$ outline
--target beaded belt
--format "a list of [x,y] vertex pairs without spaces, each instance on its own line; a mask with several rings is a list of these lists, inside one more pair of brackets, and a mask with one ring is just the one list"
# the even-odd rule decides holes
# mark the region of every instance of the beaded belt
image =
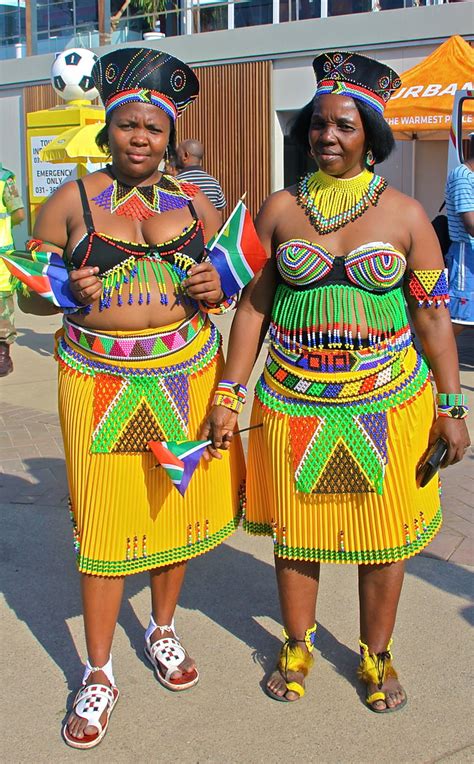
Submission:
[[116,337],[108,333],[94,331],[72,323],[69,319],[64,318],[64,331],[67,338],[72,344],[85,351],[103,358],[114,360],[140,361],[163,357],[175,353],[190,344],[202,329],[206,320],[206,315],[198,311],[191,318],[187,319],[176,328],[170,331],[155,332],[151,334],[141,334]]

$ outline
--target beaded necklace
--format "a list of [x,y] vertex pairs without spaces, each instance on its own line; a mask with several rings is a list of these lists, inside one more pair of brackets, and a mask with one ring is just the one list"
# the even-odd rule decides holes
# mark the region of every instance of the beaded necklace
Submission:
[[297,203],[304,211],[314,228],[321,234],[330,233],[357,219],[368,209],[370,204],[376,206],[380,196],[387,186],[385,179],[366,170],[352,178],[343,179],[330,176],[320,170],[314,173],[306,175],[298,182],[297,191]]
[[193,184],[177,181],[173,177],[163,174],[157,183],[145,186],[132,186],[122,183],[115,176],[112,169],[109,165],[106,170],[113,178],[113,182],[92,200],[98,206],[113,214],[125,216],[131,219],[141,221],[160,213],[182,208],[188,205],[191,199],[195,196],[199,189]]

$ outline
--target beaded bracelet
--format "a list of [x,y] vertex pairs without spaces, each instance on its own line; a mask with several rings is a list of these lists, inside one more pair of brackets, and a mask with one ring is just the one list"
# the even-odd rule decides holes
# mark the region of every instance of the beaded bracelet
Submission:
[[239,414],[240,414],[243,409],[243,403],[237,398],[226,395],[216,393],[214,396],[213,403],[214,406],[223,406]]
[[219,382],[214,394],[213,405],[220,405],[225,407],[240,414],[246,401],[247,388],[243,385],[226,380]]
[[469,410],[467,406],[460,405],[456,406],[444,406],[438,405],[437,412],[439,417],[447,417],[455,419],[466,419]]
[[451,394],[447,393],[436,393],[436,399],[438,416],[443,417],[447,417],[457,419],[466,419],[469,409],[467,403],[467,396],[461,393],[455,393]]
[[461,393],[452,394],[446,393],[436,393],[436,404],[443,406],[462,406],[467,407],[467,396]]
[[212,303],[205,301],[199,301],[199,306],[202,311],[209,314],[221,315],[235,308],[237,304],[237,296],[233,296],[229,298],[225,298],[219,303]]

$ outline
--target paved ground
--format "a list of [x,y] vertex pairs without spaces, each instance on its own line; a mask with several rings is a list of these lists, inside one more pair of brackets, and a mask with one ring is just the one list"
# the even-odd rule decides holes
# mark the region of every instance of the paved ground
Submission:
[[[424,554],[409,562],[396,633],[396,661],[409,695],[409,707],[402,713],[381,718],[365,709],[354,679],[357,637],[356,580],[352,566],[325,566],[318,614],[319,628],[317,667],[310,678],[308,695],[294,707],[273,702],[262,693],[261,682],[278,648],[280,628],[269,540],[248,538],[240,531],[211,555],[192,561],[177,618],[179,627],[199,664],[202,680],[192,692],[172,695],[159,686],[142,658],[142,634],[149,610],[145,575],[130,577],[115,640],[114,662],[122,694],[105,741],[88,755],[98,761],[137,762],[275,762],[285,759],[355,764],[373,760],[388,762],[474,762],[472,696],[468,669],[472,668],[468,626],[474,622],[473,592],[474,536],[474,456],[471,452],[462,464],[444,472],[444,528]],[[3,707],[0,752],[5,762],[67,762],[82,754],[66,748],[58,735],[66,704],[77,684],[84,652],[77,577],[74,571],[62,448],[56,412],[56,371],[51,349],[58,319],[18,315],[19,338],[14,350],[15,373],[0,382],[0,435],[3,601],[0,605],[2,619],[3,685],[10,688]],[[459,339],[463,388],[474,404],[474,337],[465,335]],[[228,329],[226,316],[220,322]]]

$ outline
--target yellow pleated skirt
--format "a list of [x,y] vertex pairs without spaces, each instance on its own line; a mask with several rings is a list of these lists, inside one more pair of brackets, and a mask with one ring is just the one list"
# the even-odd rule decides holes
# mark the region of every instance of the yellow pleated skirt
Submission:
[[[263,426],[250,432],[247,468],[247,501],[244,527],[249,533],[272,535],[275,554],[282,558],[324,562],[373,564],[398,561],[413,556],[430,542],[441,526],[440,487],[436,477],[424,489],[416,485],[416,469],[427,449],[429,431],[434,419],[434,402],[426,365],[411,346],[396,358],[366,372],[329,373],[290,370],[270,351],[265,371],[257,387],[251,424]],[[344,410],[328,403],[314,415],[307,393],[296,394],[295,390],[311,389],[326,389],[328,395],[346,396]],[[370,389],[372,394],[366,410],[352,422],[348,418],[351,408],[368,395],[357,391]],[[373,462],[363,451],[369,440],[368,432],[375,444]],[[298,480],[302,480],[301,463],[306,471],[306,490],[298,490]],[[381,466],[379,486],[375,477],[379,461]],[[360,444],[361,431],[367,443]],[[351,492],[350,484],[360,486]],[[328,439],[332,445],[325,451]],[[341,427],[340,416],[345,418]]]
[[[223,361],[217,329],[206,319],[187,346],[158,358],[122,361],[104,358],[104,347],[110,350],[112,341],[126,342],[150,339],[153,331],[101,333],[101,356],[78,344],[98,346],[97,341],[77,332],[78,342],[71,342],[71,331],[58,339],[59,373],[59,410],[65,449],[75,547],[79,572],[102,576],[121,576],[187,560],[211,549],[228,537],[238,525],[241,512],[244,463],[240,439],[236,437],[231,449],[223,454],[222,460],[200,461],[184,496],[179,493],[147,447],[148,440],[196,440],[211,404],[215,386],[222,376]],[[179,328],[177,324],[159,329],[169,334]]]

